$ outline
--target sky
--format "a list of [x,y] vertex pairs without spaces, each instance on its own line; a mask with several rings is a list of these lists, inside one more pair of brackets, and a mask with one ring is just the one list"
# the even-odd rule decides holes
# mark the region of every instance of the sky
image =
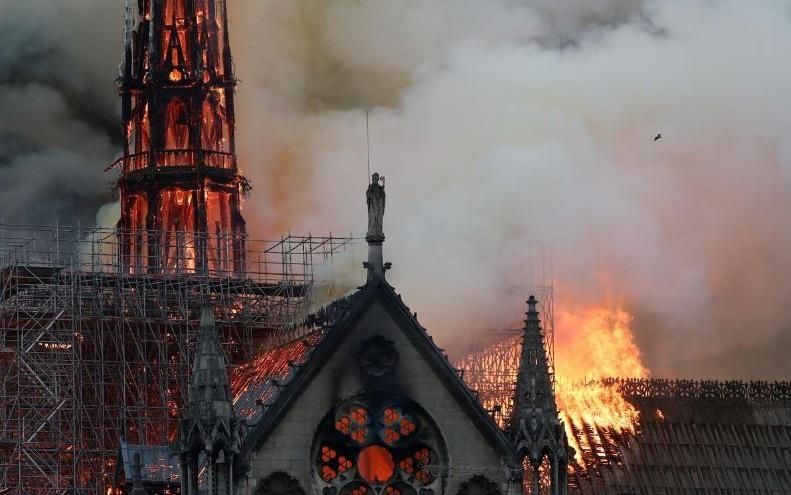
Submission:
[[[785,308],[791,297],[791,103],[791,1],[672,0],[656,1],[592,0],[229,0],[232,47],[239,81],[237,107],[239,162],[254,188],[243,209],[252,236],[269,237],[285,232],[362,233],[365,228],[364,191],[367,183],[366,110],[369,114],[371,167],[386,177],[385,255],[394,265],[389,278],[437,338],[450,344],[492,329],[518,326],[528,291],[549,279],[553,282],[559,343],[580,340],[575,318],[594,307],[626,311],[643,362],[653,375],[728,378],[787,378],[790,372],[791,318]],[[102,170],[120,154],[119,101],[113,88],[121,53],[121,2],[98,0],[31,0],[4,6],[0,32],[0,221],[8,223],[95,223],[98,209],[113,202],[112,177]],[[363,271],[352,256],[331,270],[332,277],[352,287]],[[566,345],[566,355],[585,350]]]

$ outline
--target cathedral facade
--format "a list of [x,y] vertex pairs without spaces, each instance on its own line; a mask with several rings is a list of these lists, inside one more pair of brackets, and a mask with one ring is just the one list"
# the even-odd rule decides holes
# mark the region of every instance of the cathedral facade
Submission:
[[[565,494],[568,447],[554,401],[535,299],[528,301],[519,384],[510,430],[501,430],[429,334],[385,278],[386,265],[382,262],[384,189],[376,175],[366,194],[369,212],[367,283],[353,294],[332,303],[305,320],[297,338],[265,352],[234,375],[236,397],[231,397],[231,385],[209,307],[204,310],[187,411],[178,444],[180,492],[189,495],[308,495],[513,495],[544,486],[554,494]],[[552,469],[538,480],[538,464],[546,458]],[[525,478],[525,467],[534,475]]]

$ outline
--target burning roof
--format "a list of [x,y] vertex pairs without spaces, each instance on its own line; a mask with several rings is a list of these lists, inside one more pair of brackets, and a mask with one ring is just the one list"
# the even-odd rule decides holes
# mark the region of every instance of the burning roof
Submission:
[[234,394],[235,414],[251,423],[258,421],[277,398],[281,388],[287,386],[296,369],[308,360],[313,350],[324,338],[327,332],[326,328],[320,328],[306,335],[300,339],[261,353],[249,363],[238,368],[232,375],[231,384]]
[[588,425],[573,428],[578,444],[586,443],[590,447],[577,454],[578,463],[571,478],[571,493],[679,493],[721,490],[731,493],[743,491],[751,493],[791,493],[791,382],[761,382],[669,380],[613,380],[609,381],[640,414],[633,433],[622,434]]
[[231,385],[236,415],[246,420],[249,425],[259,421],[270,407],[277,399],[281,390],[288,386],[297,369],[309,360],[314,349],[324,340],[330,329],[340,321],[359,297],[362,291],[358,291],[346,297],[338,300],[309,315],[301,322],[295,325],[289,332],[293,339],[271,348],[264,349],[251,361],[235,369],[231,375]]
[[[712,489],[728,491],[748,490],[752,493],[791,493],[791,382],[700,381],[635,378],[594,380],[557,383],[556,394],[559,407],[575,457],[569,467],[569,493],[681,493]],[[507,428],[513,403],[521,341],[513,336],[459,360],[465,380],[502,428]]]
[[[638,379],[608,379],[558,386],[559,396],[577,396],[576,406],[588,404],[591,393],[597,400],[610,397],[623,407],[619,417],[602,419],[601,411],[573,414],[563,411],[569,439],[577,454],[569,467],[570,493],[677,493],[715,488],[728,491],[749,490],[759,493],[791,493],[791,383]],[[320,309],[289,329],[289,338],[260,352],[253,360],[235,369],[231,378],[236,414],[253,426],[271,418],[267,416],[288,395],[301,372],[339,329],[343,329],[364,304],[361,300],[368,291],[363,289]],[[516,367],[500,362],[492,374],[480,375],[484,370],[467,370],[463,375],[469,387],[477,386],[481,411],[489,410],[504,429],[512,406]],[[129,460],[137,451],[143,460],[144,472],[152,479],[173,479],[166,448],[123,446],[125,472],[133,468]],[[496,345],[508,347],[518,355],[519,341],[512,339]],[[431,343],[434,352],[445,359],[441,349]]]

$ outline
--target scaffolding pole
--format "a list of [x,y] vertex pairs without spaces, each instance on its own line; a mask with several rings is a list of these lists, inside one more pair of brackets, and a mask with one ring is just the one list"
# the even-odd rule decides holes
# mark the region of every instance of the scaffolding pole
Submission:
[[[358,240],[348,237],[286,236],[274,241],[245,239],[244,270],[241,274],[224,256],[233,256],[232,249],[216,249],[209,270],[196,270],[190,238],[186,235],[171,235],[172,244],[161,247],[173,263],[163,263],[158,270],[138,270],[139,266],[121,259],[118,239],[125,234],[145,239],[151,232],[69,227],[19,227],[0,224],[0,493],[42,495],[69,493],[104,495],[112,479],[120,438],[136,444],[162,445],[174,441],[185,402],[202,301],[211,300],[230,364],[245,362],[259,346],[296,319],[307,305],[315,283],[313,266],[329,260]],[[212,239],[212,245],[223,246],[221,239]]]

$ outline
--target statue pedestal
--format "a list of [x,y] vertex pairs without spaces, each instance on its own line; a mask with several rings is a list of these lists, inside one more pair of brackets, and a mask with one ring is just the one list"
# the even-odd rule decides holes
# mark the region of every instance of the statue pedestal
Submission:
[[385,239],[384,235],[370,235],[365,237],[368,244],[368,257],[365,266],[368,271],[367,281],[369,282],[378,277],[384,277],[385,268],[383,258],[383,251],[382,246]]

